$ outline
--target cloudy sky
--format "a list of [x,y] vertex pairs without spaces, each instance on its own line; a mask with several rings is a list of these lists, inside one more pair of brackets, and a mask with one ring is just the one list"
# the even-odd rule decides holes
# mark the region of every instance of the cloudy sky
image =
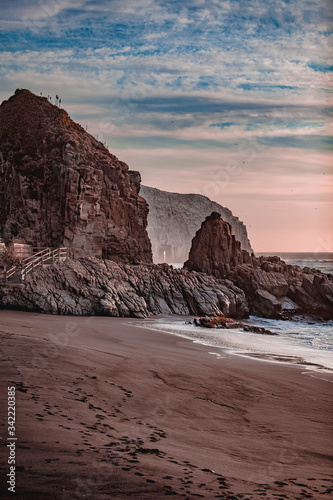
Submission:
[[332,146],[330,124],[332,79],[331,38],[332,29],[330,3],[323,0],[29,0],[2,0],[0,7],[0,100],[8,98],[18,87],[51,96],[60,95],[62,104],[72,117],[108,146],[112,153],[128,163],[130,168],[141,172],[144,184],[171,191],[201,193],[229,208],[246,223],[254,251],[333,251],[333,198]]

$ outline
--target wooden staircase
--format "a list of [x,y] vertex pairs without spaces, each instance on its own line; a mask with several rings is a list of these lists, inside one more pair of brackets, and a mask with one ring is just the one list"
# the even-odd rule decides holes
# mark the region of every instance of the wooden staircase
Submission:
[[4,279],[5,283],[12,282],[24,282],[28,274],[32,273],[40,266],[44,267],[47,266],[64,261],[69,258],[69,247],[61,247],[56,249],[46,248],[23,260],[20,265],[16,265],[9,269],[4,272]]

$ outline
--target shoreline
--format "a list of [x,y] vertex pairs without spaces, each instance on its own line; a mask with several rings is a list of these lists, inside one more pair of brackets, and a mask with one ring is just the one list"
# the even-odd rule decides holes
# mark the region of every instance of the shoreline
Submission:
[[[170,495],[181,498],[243,498],[277,498],[278,494],[297,499],[305,491],[311,497],[329,498],[332,475],[330,404],[333,374],[305,370],[302,366],[277,363],[258,363],[258,359],[251,359],[220,352],[220,348],[204,346],[176,336],[127,324],[142,321],[129,318],[50,316],[34,313],[0,311],[1,349],[1,396],[3,402],[8,384],[17,386],[17,465],[22,469],[17,471],[17,493],[22,499],[113,498],[158,499]],[[7,465],[1,462],[1,498],[7,498],[4,483]],[[1,436],[5,439],[4,415],[5,405],[1,407]],[[216,351],[217,357],[207,351]]]
[[[316,369],[321,372],[333,373],[333,364],[329,355],[333,349],[322,349],[308,346],[298,339],[278,334],[272,336],[246,332],[241,329],[212,329],[195,326],[186,321],[195,318],[191,316],[174,316],[169,317],[161,316],[148,318],[144,320],[136,320],[132,323],[129,319],[128,325],[159,332],[189,340],[195,344],[218,349],[225,354],[258,359],[259,360],[293,365],[297,364],[309,369]],[[248,322],[257,326],[262,323],[256,323],[256,317],[251,317]],[[164,319],[164,324],[159,321]],[[275,329],[273,324],[270,328]]]

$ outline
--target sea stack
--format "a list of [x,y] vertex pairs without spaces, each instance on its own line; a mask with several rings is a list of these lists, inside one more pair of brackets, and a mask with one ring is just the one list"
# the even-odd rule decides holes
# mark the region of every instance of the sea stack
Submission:
[[0,105],[0,194],[2,201],[0,209],[0,234],[7,245],[16,240],[37,247],[70,247],[74,256],[89,255],[101,258],[110,258],[117,262],[152,262],[151,244],[146,230],[148,209],[147,203],[139,194],[141,178],[139,173],[130,171],[127,165],[116,158],[102,144],[71,119],[65,110],[51,104],[47,98],[37,96],[25,89],[16,91],[14,95]]
[[251,312],[270,318],[286,318],[296,314],[307,314],[324,319],[333,319],[333,276],[321,273],[319,270],[288,265],[278,257],[256,257],[241,249],[241,244],[236,239],[229,224],[222,220],[220,214],[214,212],[206,218],[193,240],[188,260],[183,266],[189,270],[206,273],[217,277],[231,280],[235,285],[244,290]]
[[241,249],[241,244],[232,233],[232,229],[230,224],[224,221],[219,213],[215,212],[207,217],[193,239],[188,261],[183,265],[188,269],[202,272],[213,275],[219,278],[227,277],[230,273],[230,270],[237,265],[250,262],[252,258],[247,251]]

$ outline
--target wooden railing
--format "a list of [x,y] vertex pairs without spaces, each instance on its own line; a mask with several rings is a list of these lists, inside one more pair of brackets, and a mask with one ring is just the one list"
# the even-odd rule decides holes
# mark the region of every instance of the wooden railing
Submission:
[[5,272],[5,278],[6,280],[12,276],[17,272],[17,266],[13,266],[12,268]]
[[21,281],[25,281],[27,275],[34,272],[34,270],[40,266],[53,264],[66,260],[69,256],[69,247],[61,247],[56,249],[46,248],[23,260],[21,266],[13,266],[12,268],[5,272],[5,282],[16,274],[19,276]]

